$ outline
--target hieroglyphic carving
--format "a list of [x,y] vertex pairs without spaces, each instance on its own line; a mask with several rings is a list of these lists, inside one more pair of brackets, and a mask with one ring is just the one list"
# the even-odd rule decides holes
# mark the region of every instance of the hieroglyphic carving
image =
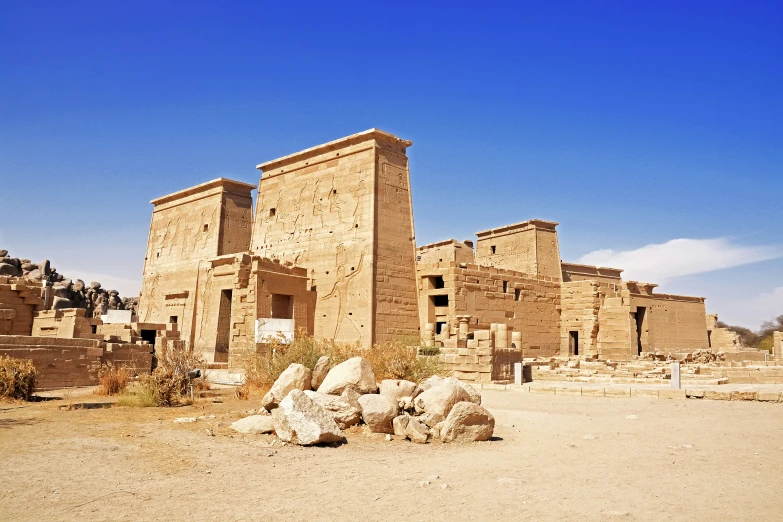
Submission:
[[153,274],[146,279],[144,287],[143,302],[146,308],[144,319],[145,322],[151,322],[156,316],[156,312],[160,312],[160,307],[157,298],[157,289],[159,282],[159,274]]
[[359,335],[359,340],[362,341],[362,333],[353,318],[348,312],[347,309],[349,294],[349,286],[351,281],[362,269],[365,252],[362,252],[357,266],[350,274],[346,274],[346,264],[338,266],[336,274],[336,280],[332,289],[329,293],[320,299],[327,300],[337,297],[337,316],[335,329],[333,338],[338,338],[338,332],[345,319],[349,321]]
[[205,330],[208,326],[208,320],[211,316],[211,309],[210,311],[212,288],[212,269],[208,268],[205,272],[205,281],[200,293],[200,301],[202,308],[201,317],[201,321],[199,325],[199,340],[203,340]]

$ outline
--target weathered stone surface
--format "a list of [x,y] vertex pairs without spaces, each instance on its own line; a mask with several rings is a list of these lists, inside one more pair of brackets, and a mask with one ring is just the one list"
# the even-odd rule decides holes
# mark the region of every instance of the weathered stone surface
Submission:
[[408,411],[413,412],[415,409],[413,398],[409,396],[405,397],[398,398],[398,406],[401,411]]
[[278,408],[273,411],[273,418],[275,431],[282,440],[300,445],[310,445],[322,443],[337,442],[344,439],[342,432],[330,413],[321,407],[301,390],[293,389],[279,404]]
[[418,419],[415,417],[411,417],[405,429],[405,434],[411,441],[422,444],[427,442],[430,436],[430,431],[428,427]]
[[0,258],[3,258],[7,256],[8,254],[8,250],[0,249]]
[[358,404],[354,406],[341,397],[321,393],[310,390],[305,390],[305,394],[325,410],[331,413],[332,416],[342,430],[359,423],[361,416],[361,410]]
[[411,418],[409,415],[399,415],[393,419],[393,429],[394,435],[399,437],[406,438],[406,429],[409,422]]
[[341,399],[357,409],[361,412],[361,406],[357,400],[362,396],[357,391],[350,387],[346,387],[340,395]]
[[419,383],[418,388],[422,391],[430,390],[429,389],[442,383],[444,379],[436,375],[433,375]]
[[454,405],[460,402],[470,402],[470,397],[465,390],[461,387],[452,383],[445,382],[428,389],[414,399],[414,404],[417,412],[423,412],[429,414],[435,423],[445,420]]
[[362,419],[374,433],[393,433],[393,421],[398,413],[397,401],[387,396],[376,394],[364,394],[359,399],[359,403],[362,409]]
[[434,425],[434,426],[430,428],[431,434],[433,438],[440,438],[442,429],[445,424],[445,421],[443,421]]
[[460,402],[455,404],[445,421],[438,431],[442,442],[468,442],[488,440],[493,435],[495,421],[493,416],[484,408],[472,402]]
[[52,304],[52,309],[55,310],[68,308],[72,308],[73,304],[71,300],[66,298],[58,297],[54,296]]
[[309,390],[311,386],[311,371],[301,364],[293,363],[281,373],[267,394],[263,397],[261,402],[262,406],[268,410],[275,408],[288,394],[292,389],[305,390]]
[[231,424],[231,428],[236,432],[248,434],[255,433],[259,434],[270,433],[274,432],[274,425],[273,418],[268,415],[252,415],[239,420],[238,420]]
[[335,395],[339,395],[343,392],[345,388],[350,387],[362,394],[376,393],[377,389],[377,383],[370,362],[366,359],[362,357],[354,357],[343,362],[335,366],[329,371],[318,389],[318,392]]
[[388,396],[396,400],[408,396],[413,396],[414,393],[417,387],[415,383],[405,380],[396,380],[388,379],[382,381],[379,386],[380,394],[383,395]]
[[463,388],[470,397],[470,402],[480,405],[481,403],[481,393],[472,386],[466,383],[465,383],[454,377],[448,377],[443,381],[452,383],[457,385]]
[[12,276],[16,277],[21,275],[20,269],[13,265],[9,263],[4,262],[0,264],[0,276]]
[[321,356],[314,367],[312,373],[311,386],[313,390],[317,390],[320,386],[328,373],[330,365],[330,358],[327,356]]

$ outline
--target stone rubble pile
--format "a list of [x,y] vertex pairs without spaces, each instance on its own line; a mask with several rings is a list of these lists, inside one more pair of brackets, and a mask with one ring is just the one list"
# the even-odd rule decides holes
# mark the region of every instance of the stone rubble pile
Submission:
[[102,288],[100,282],[92,282],[88,285],[80,279],[72,280],[59,273],[47,260],[35,264],[28,259],[10,258],[7,250],[0,250],[0,276],[20,277],[32,281],[40,282],[45,281],[51,284],[53,294],[52,309],[77,308],[83,308],[87,310],[87,317],[99,316],[109,310],[132,310],[135,314],[138,304],[138,298],[120,298],[118,291]]
[[433,376],[418,384],[403,380],[385,380],[378,384],[369,361],[361,357],[355,357],[329,368],[329,358],[321,357],[313,371],[300,364],[292,364],[280,375],[262,401],[263,408],[271,411],[273,415],[252,415],[234,423],[231,428],[242,433],[275,433],[282,441],[303,445],[337,442],[344,440],[343,430],[362,423],[372,432],[386,434],[420,443],[438,440],[445,442],[471,442],[488,440],[493,434],[495,421],[491,413],[481,406],[481,395],[475,388],[452,377],[444,378]]

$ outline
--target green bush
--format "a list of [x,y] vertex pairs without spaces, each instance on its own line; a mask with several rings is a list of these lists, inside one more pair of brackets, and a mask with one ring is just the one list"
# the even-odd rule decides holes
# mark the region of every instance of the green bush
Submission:
[[30,400],[33,394],[37,380],[37,372],[32,362],[28,360],[15,359],[8,356],[0,356],[0,399],[7,400]]

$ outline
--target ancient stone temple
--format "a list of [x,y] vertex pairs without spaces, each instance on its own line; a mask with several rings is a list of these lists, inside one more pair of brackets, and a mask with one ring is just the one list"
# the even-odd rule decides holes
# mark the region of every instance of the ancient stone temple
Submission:
[[373,129],[259,165],[261,172],[255,218],[251,216],[253,185],[220,178],[155,200],[144,271],[144,284],[139,307],[141,320],[180,324],[181,337],[212,362],[230,361],[230,353],[253,349],[263,336],[279,331],[290,336],[299,327],[316,336],[370,345],[388,340],[418,336],[418,310],[415,280],[415,245],[406,149],[411,143],[379,130]]
[[369,345],[406,336],[418,336],[418,312],[415,279],[415,245],[408,165],[406,150],[412,143],[379,130],[373,129],[259,165],[263,173],[259,185],[251,251],[255,254],[307,268],[308,286],[317,293],[315,312],[315,336],[346,341],[357,341]]

